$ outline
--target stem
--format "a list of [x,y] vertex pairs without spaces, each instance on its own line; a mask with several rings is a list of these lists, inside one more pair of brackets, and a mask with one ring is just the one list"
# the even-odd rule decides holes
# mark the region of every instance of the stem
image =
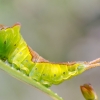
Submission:
[[29,77],[25,75],[19,71],[18,71],[9,65],[0,60],[0,68],[8,73],[12,76],[22,81],[24,81],[24,82],[29,84],[42,91],[47,94],[52,98],[55,100],[64,100],[60,97],[55,93],[49,89],[38,82],[37,82]]
[[97,64],[87,64],[86,70],[97,67],[100,67],[100,63],[95,63]]
[[98,58],[94,60],[88,63],[93,64],[100,63],[100,58]]

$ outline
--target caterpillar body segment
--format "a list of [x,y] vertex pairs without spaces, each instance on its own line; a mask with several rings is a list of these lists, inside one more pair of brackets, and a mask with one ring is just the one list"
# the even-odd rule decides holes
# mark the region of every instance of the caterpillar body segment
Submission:
[[21,25],[17,24],[15,26],[7,28],[4,28],[0,30],[0,58],[4,60],[7,60],[11,65],[12,63],[12,66],[19,70],[23,71],[25,74],[29,74],[29,72],[32,68],[33,66],[33,62],[31,61],[32,57],[26,43],[23,39],[21,35],[20,34],[19,29],[20,31],[20,26]]
[[84,64],[80,63],[73,64],[72,66],[72,64],[66,65],[68,64],[63,64],[49,63],[45,62],[47,63],[36,63],[29,75],[30,76],[37,81],[40,81],[43,85],[47,86],[47,87],[52,85],[53,84],[59,84],[65,80],[66,80],[79,74],[83,72],[84,70],[85,72],[85,68],[86,68]]
[[21,25],[17,24],[12,27],[4,28],[6,27],[2,26],[0,28],[0,59],[5,60],[6,60],[17,70],[21,70],[19,71],[25,74],[34,80],[38,81],[39,82],[45,86],[48,87],[52,85],[53,84],[58,84],[64,81],[65,80],[75,76],[85,71],[86,69],[86,64],[83,62],[64,63],[53,63],[46,60],[40,56],[28,46],[20,34],[20,26]]

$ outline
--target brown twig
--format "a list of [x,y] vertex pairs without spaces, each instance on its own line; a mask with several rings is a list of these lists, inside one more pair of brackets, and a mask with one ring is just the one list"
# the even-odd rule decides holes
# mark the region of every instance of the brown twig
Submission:
[[100,58],[98,58],[94,60],[89,62],[91,64],[93,64],[100,63]]

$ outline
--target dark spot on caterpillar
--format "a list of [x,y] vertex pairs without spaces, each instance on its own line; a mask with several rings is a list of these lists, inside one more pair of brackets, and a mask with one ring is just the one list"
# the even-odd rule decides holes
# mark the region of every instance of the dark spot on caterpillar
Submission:
[[45,74],[42,75],[45,76]]
[[4,41],[4,44],[6,44],[6,41]]
[[29,74],[25,74],[28,76],[29,76]]
[[65,75],[65,72],[62,73]]
[[37,70],[37,68],[34,69]]
[[16,44],[13,45],[16,46]]
[[28,62],[28,60],[25,61]]
[[2,59],[4,62],[6,59],[5,55]]
[[54,77],[56,77],[56,74],[54,74]]

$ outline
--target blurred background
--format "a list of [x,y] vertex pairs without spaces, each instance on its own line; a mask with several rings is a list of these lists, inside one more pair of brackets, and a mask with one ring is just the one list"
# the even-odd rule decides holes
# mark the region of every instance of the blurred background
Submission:
[[[21,29],[21,33],[24,38],[28,44],[29,45],[42,56],[47,59],[54,62],[78,61],[90,61],[99,57],[100,57],[100,0],[0,0],[0,23],[9,26],[11,26],[17,22],[20,22],[22,26]],[[5,71],[0,70],[0,100],[52,100],[51,98],[42,92],[33,87],[15,79],[4,72]],[[83,74],[66,81],[61,84],[57,86],[52,86],[51,89],[59,95],[65,100],[84,100],[84,99],[80,91],[80,85],[82,85],[85,83],[91,83],[93,86],[99,97],[100,97],[100,69],[99,67],[85,72]]]

